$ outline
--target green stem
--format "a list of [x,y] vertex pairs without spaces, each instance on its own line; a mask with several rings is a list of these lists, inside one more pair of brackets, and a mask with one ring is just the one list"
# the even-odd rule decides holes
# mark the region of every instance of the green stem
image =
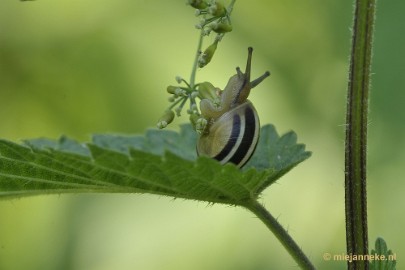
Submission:
[[194,89],[195,85],[196,72],[198,67],[198,60],[202,47],[203,40],[204,34],[203,35],[204,31],[205,30],[201,29],[197,49],[195,56],[195,60],[194,61],[190,78],[190,88],[193,89]]
[[236,0],[232,0],[228,7],[227,8],[228,15],[228,19],[230,19],[230,14],[232,13],[234,4],[235,4]]
[[184,102],[185,98],[183,97],[181,98],[179,98],[173,102],[174,103],[170,105],[168,109],[169,110],[173,109],[174,107],[182,101]]
[[[346,225],[347,254],[368,254],[367,202],[366,191],[366,162],[367,128],[368,98],[369,92],[371,60],[374,22],[375,14],[375,0],[356,0],[354,23],[353,31],[348,90],[347,99],[348,101],[346,119],[345,169],[345,203]],[[368,269],[368,261],[362,261],[358,261],[348,262],[348,269],[352,270],[356,269]]]
[[314,270],[315,268],[300,248],[294,241],[285,229],[281,225],[258,201],[253,201],[245,207],[254,213],[258,217],[262,220],[262,221],[270,230],[276,237],[286,249],[300,267],[305,270]]

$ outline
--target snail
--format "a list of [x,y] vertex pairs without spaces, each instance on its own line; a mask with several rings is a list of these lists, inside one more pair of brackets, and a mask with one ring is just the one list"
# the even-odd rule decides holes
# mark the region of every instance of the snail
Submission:
[[247,99],[251,89],[261,83],[264,79],[271,74],[267,70],[262,76],[250,82],[251,63],[253,48],[249,46],[247,63],[245,73],[242,73],[239,67],[235,68],[237,73],[230,78],[224,90],[220,92],[220,102],[217,106],[211,99],[205,99],[201,100],[200,105],[201,114],[208,122],[206,127],[199,137],[197,143],[197,154],[200,156],[207,156],[216,159],[222,164],[230,162],[241,168],[246,164],[253,154],[257,145],[260,133],[260,126],[258,114],[252,103]]

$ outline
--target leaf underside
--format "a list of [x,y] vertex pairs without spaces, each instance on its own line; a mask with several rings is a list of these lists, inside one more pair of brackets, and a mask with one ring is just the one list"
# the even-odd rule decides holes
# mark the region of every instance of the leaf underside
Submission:
[[370,255],[375,256],[371,261],[370,259],[370,270],[396,270],[396,254],[393,253],[392,250],[388,250],[387,244],[383,238],[378,237],[376,240],[375,245],[375,249],[372,249]]
[[262,126],[260,139],[256,152],[244,169],[240,170],[232,164],[221,165],[215,160],[205,157],[196,157],[195,150],[196,136],[190,125],[182,125],[179,133],[172,131],[148,130],[144,136],[94,135],[91,143],[82,144],[62,136],[58,141],[43,138],[24,141],[23,145],[0,139],[0,198],[19,197],[38,194],[49,194],[94,192],[111,193],[148,193],[188,199],[237,205],[243,205],[247,202],[258,197],[261,192],[296,165],[309,157],[312,153],[305,151],[305,145],[296,143],[297,138],[295,132],[290,132],[280,137],[272,125]]

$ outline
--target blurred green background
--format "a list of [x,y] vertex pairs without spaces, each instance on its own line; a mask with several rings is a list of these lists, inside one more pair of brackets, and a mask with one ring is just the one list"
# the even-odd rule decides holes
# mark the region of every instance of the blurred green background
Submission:
[[[45,137],[56,138],[63,134],[87,142],[92,133],[140,133],[153,126],[167,105],[166,85],[173,84],[175,75],[189,76],[198,38],[193,10],[181,1],[147,0],[85,1],[73,0],[21,2],[14,0],[2,0],[0,4],[0,137],[15,141],[27,138]],[[245,64],[248,46],[254,46],[253,78],[270,69],[273,75],[252,92],[251,99],[259,112],[262,123],[274,123],[279,133],[295,130],[301,143],[305,143],[314,155],[263,193],[262,201],[287,229],[319,269],[345,269],[345,262],[323,261],[322,253],[345,254],[344,195],[344,126],[353,1],[308,1],[238,0],[233,15],[234,31],[223,39],[211,64],[198,72],[197,81],[208,80],[222,88],[237,66]],[[151,270],[210,269],[233,270],[296,269],[294,262],[275,238],[258,219],[244,209],[147,195],[88,195],[41,196],[0,201],[0,270],[39,269],[76,269],[80,270],[129,269]],[[403,213],[405,182],[403,170],[405,159],[404,149],[405,117],[403,106],[405,99],[405,32],[404,23],[405,1],[378,1],[374,51],[373,82],[370,105],[368,191],[370,245],[381,235],[397,255],[399,270],[403,264],[405,248],[404,234],[405,218]],[[183,119],[171,125],[175,129]]]

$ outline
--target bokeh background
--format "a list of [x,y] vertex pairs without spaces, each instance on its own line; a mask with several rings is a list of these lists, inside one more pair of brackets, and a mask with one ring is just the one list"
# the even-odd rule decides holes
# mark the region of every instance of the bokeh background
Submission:
[[[57,138],[63,134],[82,141],[88,141],[92,133],[142,133],[154,125],[167,105],[166,85],[175,83],[174,76],[189,77],[198,37],[194,12],[184,1],[145,0],[87,1],[71,0],[22,2],[15,0],[1,0],[0,5],[0,137],[14,141],[40,137]],[[344,132],[347,80],[353,7],[352,1],[238,0],[232,17],[235,30],[223,39],[211,64],[198,72],[197,80],[208,80],[223,88],[237,65],[245,66],[248,45],[254,47],[253,76],[258,76],[270,69],[272,76],[255,89],[250,97],[259,112],[262,123],[273,123],[281,134],[293,129],[314,155],[264,192],[261,200],[286,228],[319,269],[345,269],[345,262],[324,261],[323,253],[345,254],[344,194]],[[296,265],[277,240],[258,219],[244,209],[147,195],[82,194],[41,196],[0,201],[0,270],[39,269],[71,269],[84,270],[131,269],[150,270],[213,269],[228,270],[296,269]],[[397,255],[399,270],[405,259],[404,175],[405,95],[405,32],[404,23],[405,1],[378,1],[374,53],[373,80],[370,105],[368,191],[370,245],[381,235]],[[175,130],[184,119],[180,119],[171,126]]]

